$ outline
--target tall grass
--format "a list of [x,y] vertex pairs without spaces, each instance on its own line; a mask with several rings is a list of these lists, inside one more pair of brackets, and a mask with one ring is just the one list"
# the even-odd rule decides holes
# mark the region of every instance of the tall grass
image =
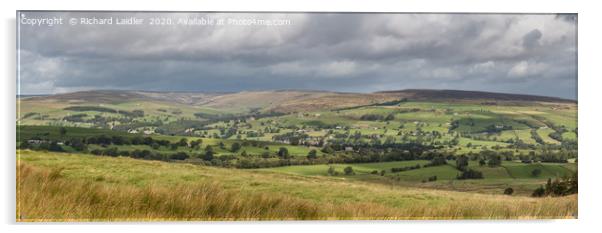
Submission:
[[66,179],[61,176],[61,169],[45,170],[22,164],[19,168],[18,191],[18,221],[106,221],[117,220],[121,221],[138,220],[232,220],[255,219],[259,220],[278,219],[325,219],[334,217],[344,219],[356,216],[379,216],[383,217],[392,216],[394,212],[384,207],[375,205],[345,205],[339,206],[318,204],[311,201],[275,194],[244,195],[239,192],[225,189],[216,182],[204,182],[196,185],[178,186],[167,188],[155,185],[149,185],[145,187],[106,184],[93,181],[83,181]]
[[561,198],[530,198],[463,194],[468,196],[460,198],[456,201],[434,206],[419,203],[402,208],[391,208],[375,203],[320,203],[310,200],[287,196],[276,193],[259,193],[251,195],[223,188],[218,182],[203,182],[193,185],[185,185],[166,187],[151,184],[144,187],[119,184],[111,184],[104,182],[100,178],[96,180],[77,180],[63,177],[61,168],[44,169],[22,164],[18,168],[18,188],[17,221],[143,221],[160,220],[164,221],[179,220],[282,220],[325,219],[453,219],[476,218],[492,219],[505,218],[572,218],[577,208],[576,196]]

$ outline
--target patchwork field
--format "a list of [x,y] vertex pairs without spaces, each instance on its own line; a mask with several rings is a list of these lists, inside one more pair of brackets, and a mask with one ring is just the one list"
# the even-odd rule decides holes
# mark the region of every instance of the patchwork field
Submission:
[[547,97],[464,91],[406,90],[374,93],[345,93],[314,91],[275,91],[224,93],[173,93],[134,91],[90,91],[18,99],[17,125],[19,221],[66,221],[157,220],[330,219],[458,219],[573,218],[577,212],[578,131],[575,101]]

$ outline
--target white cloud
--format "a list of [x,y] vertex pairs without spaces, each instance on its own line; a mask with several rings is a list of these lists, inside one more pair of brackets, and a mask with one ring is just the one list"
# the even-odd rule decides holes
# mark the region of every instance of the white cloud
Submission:
[[354,74],[356,72],[357,66],[355,62],[346,60],[344,61],[337,61],[331,62],[321,66],[319,70],[319,72],[326,76],[342,76]]
[[547,68],[547,64],[535,62],[521,61],[513,66],[508,72],[508,76],[517,78],[521,78],[529,76],[534,76],[541,75],[543,71]]
[[496,66],[495,62],[493,61],[486,61],[488,62],[479,63],[475,64],[469,68],[469,73],[473,73],[480,74],[485,73],[492,72]]

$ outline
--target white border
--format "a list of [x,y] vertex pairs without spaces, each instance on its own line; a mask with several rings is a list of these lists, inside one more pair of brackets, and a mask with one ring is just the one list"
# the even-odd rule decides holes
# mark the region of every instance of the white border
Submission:
[[[602,132],[602,125],[599,121],[601,93],[600,48],[601,37],[599,24],[602,20],[600,9],[596,7],[595,2],[551,0],[543,1],[508,0],[502,1],[478,0],[400,0],[396,1],[378,0],[363,1],[341,0],[298,0],[294,1],[270,0],[223,0],[214,2],[177,0],[163,1],[157,0],[135,1],[113,0],[92,1],[58,0],[47,1],[22,0],[12,2],[2,1],[0,9],[1,15],[3,56],[0,56],[3,75],[1,108],[5,114],[1,114],[2,130],[0,145],[3,149],[1,166],[2,183],[0,195],[0,217],[2,232],[41,230],[45,232],[105,232],[109,231],[138,232],[224,231],[243,232],[315,232],[429,232],[433,231],[446,232],[450,230],[468,232],[576,232],[599,231],[601,199],[599,166],[602,156],[596,146],[599,142],[598,132]],[[578,83],[579,121],[580,171],[579,220],[527,221],[341,221],[281,222],[214,222],[192,223],[127,223],[113,224],[107,223],[85,224],[26,224],[14,222],[15,210],[15,172],[15,107],[16,85],[15,18],[16,10],[140,10],[175,11],[344,11],[367,12],[495,12],[530,13],[578,13],[579,78]]]

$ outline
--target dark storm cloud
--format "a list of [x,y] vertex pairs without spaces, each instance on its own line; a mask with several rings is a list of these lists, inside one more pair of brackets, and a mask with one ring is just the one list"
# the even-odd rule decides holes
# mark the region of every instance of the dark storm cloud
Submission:
[[191,26],[57,25],[50,27],[20,25],[20,45],[21,94],[54,93],[93,89],[132,89],[178,91],[226,91],[284,89],[306,89],[360,92],[412,88],[462,89],[522,93],[576,98],[576,15],[510,15],[440,14],[240,14],[92,13],[24,12],[26,18],[60,16],[66,19],[85,17],[122,17],[133,16],[144,18],[169,16],[176,17],[259,19],[290,19],[291,25],[275,26]]

